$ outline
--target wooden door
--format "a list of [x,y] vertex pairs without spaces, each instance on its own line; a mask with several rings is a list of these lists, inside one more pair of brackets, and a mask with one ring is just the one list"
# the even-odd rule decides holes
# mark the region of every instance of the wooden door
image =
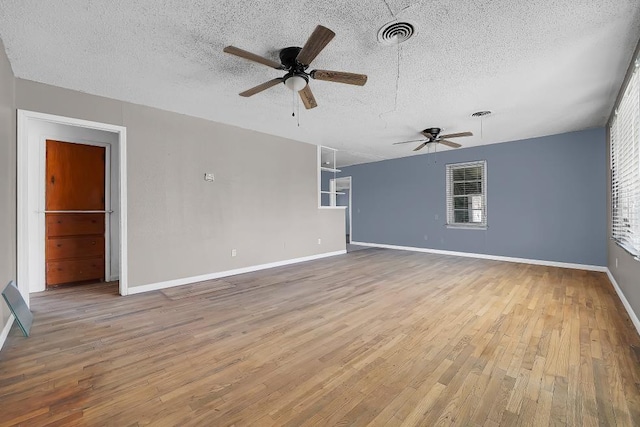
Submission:
[[93,280],[104,280],[105,264],[105,148],[58,141],[46,140],[46,244],[45,248],[46,268],[46,286]]

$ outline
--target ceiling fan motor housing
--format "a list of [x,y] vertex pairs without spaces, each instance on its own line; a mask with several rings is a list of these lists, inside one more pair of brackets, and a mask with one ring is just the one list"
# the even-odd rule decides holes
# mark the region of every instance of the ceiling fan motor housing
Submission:
[[433,138],[433,139],[437,138],[437,137],[441,131],[441,128],[434,127],[432,128],[428,128],[423,131],[425,133],[430,134]]
[[285,69],[289,70],[289,69],[298,71],[303,71],[309,66],[301,64],[297,61],[297,57],[299,53],[302,49],[301,47],[288,47],[280,50],[279,57],[281,62]]

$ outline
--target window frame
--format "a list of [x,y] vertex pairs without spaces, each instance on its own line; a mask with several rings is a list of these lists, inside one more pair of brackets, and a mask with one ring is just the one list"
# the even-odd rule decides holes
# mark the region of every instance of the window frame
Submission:
[[[480,160],[476,161],[446,164],[445,178],[446,182],[446,197],[445,201],[446,211],[446,227],[449,228],[463,229],[484,230],[488,229],[487,176],[487,160]],[[483,202],[483,217],[481,222],[455,222],[455,207],[453,189],[453,171],[457,169],[461,169],[473,167],[478,167],[479,165],[482,169],[482,179],[481,177],[482,191],[481,195]],[[464,196],[473,196],[472,194]]]
[[[615,110],[608,125],[610,181],[610,198],[611,220],[609,232],[613,241],[640,262],[640,203],[634,199],[640,197],[640,187],[637,181],[640,176],[640,59],[636,58],[632,63],[631,73],[620,93],[620,97]],[[621,124],[617,121],[624,119],[629,121]],[[622,225],[626,223],[630,224],[627,229]]]

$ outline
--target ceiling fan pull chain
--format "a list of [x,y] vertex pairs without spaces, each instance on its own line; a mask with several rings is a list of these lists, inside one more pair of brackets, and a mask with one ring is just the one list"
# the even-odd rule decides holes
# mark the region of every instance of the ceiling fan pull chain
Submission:
[[292,117],[295,117],[295,109],[296,97],[296,93],[295,91],[291,91],[292,93]]
[[434,144],[434,164],[438,163],[437,162],[437,147],[438,143]]
[[294,97],[296,100],[297,118],[297,126],[300,127],[300,101],[299,97],[295,96],[295,94],[294,93]]

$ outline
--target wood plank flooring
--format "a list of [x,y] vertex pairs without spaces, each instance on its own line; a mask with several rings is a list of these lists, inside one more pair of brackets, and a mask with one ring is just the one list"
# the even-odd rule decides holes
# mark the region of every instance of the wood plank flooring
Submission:
[[604,273],[369,248],[337,257],[128,297],[117,297],[117,284],[58,289],[32,296],[32,308],[36,315],[30,339],[21,337],[15,325],[0,355],[0,425],[225,426],[371,425],[375,426],[418,425],[514,426],[518,425],[627,426],[640,423],[640,340]]

